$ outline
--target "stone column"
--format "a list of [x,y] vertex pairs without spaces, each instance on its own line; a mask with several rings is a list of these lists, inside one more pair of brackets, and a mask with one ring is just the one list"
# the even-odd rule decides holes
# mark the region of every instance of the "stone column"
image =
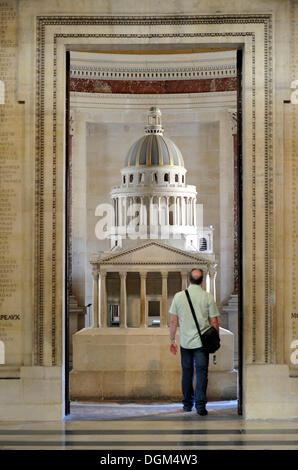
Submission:
[[150,196],[149,201],[149,224],[147,224],[151,227],[153,224],[153,196]]
[[162,224],[161,209],[161,197],[158,197],[158,210],[157,225],[161,226],[160,225]]
[[187,198],[184,200],[186,201],[185,204],[185,215],[186,213],[185,221],[185,225],[189,225],[189,199]]
[[143,224],[144,226],[148,226],[148,218],[147,203],[147,199],[144,195],[142,198],[142,216]]
[[127,300],[126,281],[127,273],[125,272],[120,272],[120,301],[120,327],[125,328],[127,328]]
[[210,292],[213,296],[214,298],[215,303],[216,301],[216,278],[217,272],[215,271],[211,271],[210,274]]
[[115,203],[115,226],[119,225],[118,224],[118,212],[117,214],[118,208],[118,202],[117,198],[114,199]]
[[187,281],[188,271],[181,271],[181,281],[182,281],[181,285],[181,289],[184,290],[187,288]]
[[195,223],[195,200],[196,199],[192,198],[192,224],[194,227]]
[[162,302],[160,320],[160,327],[164,329],[167,325],[167,284],[168,272],[161,272],[162,278]]
[[181,225],[180,222],[180,217],[181,213],[180,206],[180,197],[178,197],[176,198],[177,212],[177,224],[178,226]]
[[123,208],[122,197],[120,197],[118,198],[119,204],[119,226],[122,226],[123,224],[123,217],[122,212],[123,214]]
[[[203,275],[203,281],[201,285],[204,290],[207,290],[207,272],[203,270],[202,269]],[[198,268],[201,269],[203,268]]]
[[140,272],[140,322],[140,327],[147,327],[146,308],[146,284],[147,272]]
[[138,215],[138,223],[140,227],[142,224],[142,196],[139,196],[139,203],[137,203]]
[[166,224],[168,227],[169,223],[169,197],[167,197],[165,198],[166,202]]
[[194,225],[197,226],[197,213],[196,208],[197,210],[196,205],[196,198],[194,198]]
[[190,224],[190,198],[187,197],[186,200],[186,225],[189,226]]
[[113,206],[113,212],[114,210],[113,217],[113,225],[116,226],[116,222],[115,209],[115,203],[116,205],[115,200],[115,198],[112,198]]
[[115,201],[115,210],[116,224],[117,228],[119,224],[118,220],[119,220],[118,210],[119,210],[118,206],[119,206],[118,202],[118,198],[116,198]]
[[98,290],[99,286],[98,282],[99,278],[99,273],[97,270],[93,270],[95,271],[92,271],[93,283],[93,319],[92,323],[93,328],[98,328],[99,326],[98,305]]
[[178,198],[174,197],[173,202],[173,224],[174,226],[177,225],[177,199]]
[[127,213],[127,197],[124,197],[124,218],[125,234],[127,231],[127,220],[128,222]]
[[209,292],[210,292],[210,273],[211,272],[207,271],[206,276],[206,291]]
[[139,218],[139,220],[140,226],[144,225],[144,198],[142,195],[140,198]]
[[107,327],[108,323],[107,322],[107,296],[106,279],[107,273],[105,272],[101,272],[101,295],[100,304],[101,302],[100,311],[100,326],[103,327]]

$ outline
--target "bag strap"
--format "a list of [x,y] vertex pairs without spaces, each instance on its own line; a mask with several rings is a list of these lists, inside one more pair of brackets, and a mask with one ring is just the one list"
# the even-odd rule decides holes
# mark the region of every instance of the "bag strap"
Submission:
[[199,325],[194,309],[191,299],[189,294],[188,289],[185,289],[185,291],[189,304],[196,326],[198,330],[201,341],[202,341],[202,338],[200,329]]

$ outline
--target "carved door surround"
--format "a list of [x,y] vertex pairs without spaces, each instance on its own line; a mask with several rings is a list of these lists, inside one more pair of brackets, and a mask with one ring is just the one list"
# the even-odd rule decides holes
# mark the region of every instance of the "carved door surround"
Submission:
[[[271,299],[274,291],[273,266],[273,180],[272,176],[273,160],[272,136],[273,132],[272,99],[273,84],[272,71],[272,16],[268,14],[261,15],[237,14],[209,16],[111,17],[89,16],[36,16],[36,38],[26,25],[26,14],[21,23],[21,34],[31,34],[32,38],[20,46],[19,60],[28,55],[28,47],[34,45],[29,52],[36,71],[35,75],[19,66],[20,72],[18,88],[19,99],[28,103],[28,116],[34,130],[34,138],[28,137],[26,148],[27,155],[35,155],[34,167],[35,181],[34,282],[35,287],[32,302],[34,314],[34,364],[48,366],[62,364],[62,334],[64,281],[63,277],[64,255],[64,235],[65,105],[65,50],[95,44],[113,48],[125,43],[130,47],[139,48],[149,43],[156,46],[183,44],[184,49],[200,45],[222,47],[223,42],[231,48],[244,47],[243,108],[245,127],[243,131],[243,170],[245,174],[243,193],[243,209],[245,224],[242,256],[246,259],[244,273],[244,355],[246,364],[274,362],[273,329],[275,318]],[[283,342],[283,333],[277,330],[276,342]],[[35,90],[34,100],[29,99],[28,90]],[[257,243],[263,247],[262,254],[257,251]],[[257,98],[264,106],[255,107]]]

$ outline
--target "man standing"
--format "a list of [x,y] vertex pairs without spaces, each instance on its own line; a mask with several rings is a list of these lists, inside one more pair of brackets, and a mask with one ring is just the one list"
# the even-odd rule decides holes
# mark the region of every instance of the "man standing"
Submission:
[[[194,319],[192,315],[185,291],[181,291],[176,293],[169,311],[171,315],[170,334],[170,353],[177,354],[178,348],[175,339],[179,319],[180,337],[180,345],[182,372],[182,386],[183,398],[182,402],[184,411],[191,411],[194,403],[198,414],[204,416],[208,414],[206,408],[207,398],[206,394],[208,378],[209,353],[204,350]],[[189,293],[202,334],[211,326],[215,327],[219,333],[219,326],[218,319],[219,313],[217,307],[211,294],[202,289],[201,285],[203,281],[203,271],[195,268],[190,273],[188,279],[190,284],[188,288]],[[195,392],[193,389],[194,363],[196,371],[196,381]]]

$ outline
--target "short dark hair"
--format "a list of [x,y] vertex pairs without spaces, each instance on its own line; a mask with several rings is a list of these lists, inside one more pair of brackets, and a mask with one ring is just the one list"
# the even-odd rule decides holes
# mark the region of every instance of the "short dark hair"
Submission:
[[[204,274],[202,269],[200,268],[194,268],[190,271],[189,275],[189,279],[191,284],[195,284],[200,285],[202,284],[204,278]],[[199,271],[201,272],[201,276],[199,278],[195,279],[194,279],[192,275],[193,271]]]

